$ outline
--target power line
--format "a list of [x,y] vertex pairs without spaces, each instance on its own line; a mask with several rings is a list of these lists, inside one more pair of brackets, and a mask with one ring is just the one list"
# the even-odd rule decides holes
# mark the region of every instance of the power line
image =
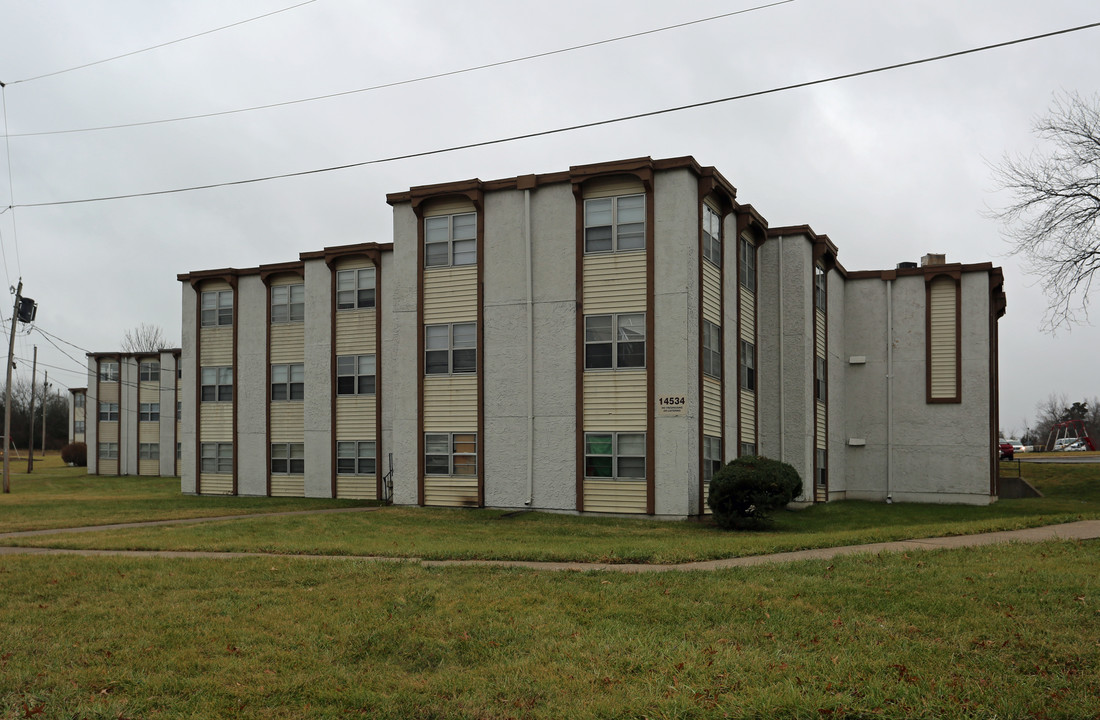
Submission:
[[334,166],[310,170],[271,175],[255,178],[161,190],[70,200],[17,204],[10,206],[14,208],[55,206],[175,194],[200,190],[251,184],[273,180],[318,174],[483,147],[575,131],[668,114],[850,79],[972,54],[1099,27],[1100,22],[1083,25],[945,54],[773,88],[684,105],[512,136]]
[[[13,207],[15,202],[10,145],[10,140],[7,135],[8,125],[6,106],[6,88],[0,82],[0,105],[2,105],[3,127],[5,134],[5,152],[7,171],[9,183],[9,197]],[[3,262],[5,277],[11,286],[10,275],[2,235],[0,235],[0,258]],[[21,277],[21,265],[19,261],[17,227],[14,210],[12,216],[13,240],[16,252],[17,266]]]
[[361,88],[305,98],[236,109],[162,119],[74,129],[20,133],[11,134],[10,137],[25,137],[88,132],[144,126],[215,117],[280,107],[369,92],[473,72],[551,56],[658,33],[786,4],[796,0],[780,0],[768,4],[615,37],[510,59]]
[[315,2],[317,0],[305,0],[298,4],[250,18],[174,40],[95,61],[72,67],[18,80],[7,82],[11,85],[33,81],[94,66],[183,42],[278,14]]
[[58,336],[43,330],[39,325],[34,324],[33,329],[48,338],[52,338],[83,352],[91,354],[95,354],[94,352],[63,339]]

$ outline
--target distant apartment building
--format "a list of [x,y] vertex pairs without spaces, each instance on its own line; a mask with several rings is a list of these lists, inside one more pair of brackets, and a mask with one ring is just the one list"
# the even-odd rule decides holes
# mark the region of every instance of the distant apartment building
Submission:
[[85,439],[87,388],[69,388],[69,404],[68,443],[78,442],[83,443],[87,440]]
[[720,173],[689,158],[642,158],[485,182],[474,180],[415,188],[386,197],[394,212],[393,242],[331,247],[279,264],[182,273],[183,308],[181,470],[184,493],[382,498],[409,505],[492,507],[682,517],[704,514],[710,478],[725,461],[759,453],[791,462],[803,476],[803,502],[857,498],[985,503],[996,497],[996,329],[1005,305],[1000,270],[988,265],[947,265],[941,256],[882,272],[848,272],[837,262],[835,245],[806,226],[772,228]]

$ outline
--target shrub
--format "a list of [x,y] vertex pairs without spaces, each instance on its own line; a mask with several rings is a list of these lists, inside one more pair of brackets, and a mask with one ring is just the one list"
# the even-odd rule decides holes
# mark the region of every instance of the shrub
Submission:
[[81,442],[76,442],[65,445],[60,452],[61,459],[65,462],[72,465],[83,467],[87,465],[87,447],[85,443]]
[[716,472],[710,483],[708,504],[718,525],[725,529],[760,529],[768,526],[771,522],[770,513],[785,506],[801,493],[802,482],[796,470],[787,463],[756,456],[745,456],[732,461]]

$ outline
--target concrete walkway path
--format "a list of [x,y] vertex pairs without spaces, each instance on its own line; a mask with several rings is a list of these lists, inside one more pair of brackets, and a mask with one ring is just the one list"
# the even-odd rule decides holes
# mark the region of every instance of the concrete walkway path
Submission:
[[[1088,520],[1070,523],[1008,531],[884,542],[675,564],[624,564],[568,562],[474,560],[429,560],[414,558],[372,556],[298,555],[240,552],[148,551],[38,548],[0,546],[0,555],[62,555],[175,558],[250,558],[261,557],[321,560],[349,560],[414,563],[427,567],[485,566],[560,571],[604,571],[628,573],[686,571],[704,571],[815,559],[825,560],[846,555],[971,547],[1010,543],[1031,543],[1052,540],[1092,540],[1100,538],[1100,520]],[[320,511],[303,511],[142,522],[99,526],[16,532],[0,534],[0,542],[20,537],[173,524],[189,524],[249,518],[318,513],[370,511],[377,508],[349,508]]]

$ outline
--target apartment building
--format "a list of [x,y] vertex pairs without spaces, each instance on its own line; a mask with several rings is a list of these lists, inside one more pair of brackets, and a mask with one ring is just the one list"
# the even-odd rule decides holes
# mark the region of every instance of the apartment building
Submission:
[[88,387],[82,392],[74,392],[71,413],[74,439],[78,422],[83,422],[84,438],[88,448],[88,473],[102,475],[150,475],[177,476],[181,472],[178,462],[182,395],[179,384],[179,367],[180,349],[166,349],[158,352],[142,353],[110,352],[88,354]]
[[[393,209],[393,242],[325,248],[282,264],[183,273],[182,490],[189,493],[384,498],[406,505],[494,507],[678,517],[704,514],[709,480],[722,463],[740,455],[762,454],[792,462],[804,480],[803,502],[859,498],[983,503],[996,497],[996,325],[1004,309],[1001,273],[990,265],[948,265],[941,256],[879,272],[849,272],[838,262],[836,245],[807,226],[772,228],[718,171],[689,158],[641,158],[492,181],[473,180],[418,187],[386,196]],[[989,447],[971,440],[989,434]]]
[[68,443],[85,442],[87,388],[70,388],[68,407],[69,411],[68,438]]

